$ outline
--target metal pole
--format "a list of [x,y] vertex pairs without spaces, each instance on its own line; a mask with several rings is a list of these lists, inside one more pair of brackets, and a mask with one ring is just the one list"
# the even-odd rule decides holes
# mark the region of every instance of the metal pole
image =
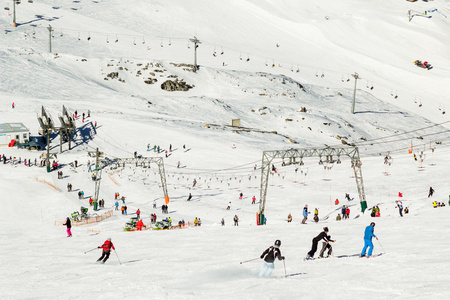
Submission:
[[16,24],[16,13],[15,9],[16,5],[16,0],[13,0],[13,27],[14,27],[18,26]]
[[194,72],[198,71],[197,70],[197,52],[198,44],[202,44],[201,43],[194,35],[194,39],[190,39],[190,41],[194,43]]
[[52,39],[51,41],[52,37],[52,28],[50,24],[48,28],[47,28],[49,31],[49,52],[52,53],[52,43],[51,45]]
[[48,129],[46,130],[47,134],[47,151],[46,164],[47,172],[50,172],[50,168],[49,153],[50,148],[49,141],[49,131]]
[[357,73],[355,72],[356,73],[351,75],[355,78],[355,81],[354,92],[353,97],[352,108],[351,113],[354,114],[355,107],[355,103],[356,91],[357,79],[359,79],[359,77]]

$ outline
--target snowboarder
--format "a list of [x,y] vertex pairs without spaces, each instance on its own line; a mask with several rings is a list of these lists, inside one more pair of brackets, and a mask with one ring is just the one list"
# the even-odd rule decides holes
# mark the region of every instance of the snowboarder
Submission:
[[324,231],[322,232],[312,240],[312,247],[310,251],[308,253],[305,259],[305,260],[309,260],[313,258],[315,253],[317,250],[318,242],[323,239],[326,242],[333,241],[329,239],[328,238],[328,227],[324,227],[323,229]]
[[434,193],[434,189],[430,186],[428,197],[432,197]]
[[187,200],[188,201],[190,201],[192,198],[192,196],[190,192],[188,197]]
[[67,217],[66,222],[66,223],[62,224],[67,226],[67,232],[68,236],[66,237],[72,237],[71,230],[71,222],[69,217]]
[[373,247],[372,238],[374,237],[378,240],[377,236],[374,233],[375,222],[371,222],[369,226],[366,227],[364,234],[364,247],[361,253],[361,256],[359,257],[365,257],[367,248],[369,247],[369,251],[368,252],[367,257],[370,257],[372,255]]
[[[103,249],[101,257],[96,261],[98,262],[102,261],[102,263],[105,263],[108,259],[110,255],[111,249],[115,250],[115,248],[112,242],[111,243],[111,238],[108,238],[104,243],[103,245],[98,247],[100,250],[100,248]],[[102,260],[103,258],[103,262]]]
[[264,263],[263,267],[259,273],[260,278],[261,277],[269,277],[274,269],[274,262],[277,256],[279,260],[283,260],[286,258],[285,257],[281,255],[281,252],[279,248],[281,246],[281,242],[280,240],[276,240],[273,246],[270,247],[265,250],[259,258],[264,259]]
[[308,210],[308,205],[306,204],[303,210],[303,217],[304,217],[302,221],[302,224],[306,224],[307,217],[309,213]]

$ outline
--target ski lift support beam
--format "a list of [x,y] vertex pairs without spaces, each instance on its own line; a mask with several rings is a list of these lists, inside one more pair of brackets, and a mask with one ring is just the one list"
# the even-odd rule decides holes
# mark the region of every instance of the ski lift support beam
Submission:
[[125,164],[131,164],[136,166],[136,167],[140,166],[145,167],[150,167],[150,164],[154,163],[158,165],[159,172],[161,180],[165,202],[167,205],[169,202],[169,198],[167,189],[167,185],[164,165],[163,158],[157,157],[149,157],[127,158],[120,158],[108,159],[110,158],[98,159],[103,153],[99,152],[98,149],[94,151],[96,158],[96,166],[95,170],[96,174],[95,189],[94,201],[98,201],[101,179],[102,169],[111,165],[121,166],[125,166]]
[[[299,163],[305,157],[318,157],[322,160],[322,156],[328,160],[333,156],[340,158],[341,155],[347,155],[351,160],[356,180],[357,187],[363,213],[367,205],[364,188],[360,157],[358,147],[347,147],[337,148],[327,147],[325,148],[297,149],[264,151],[262,157],[261,177],[260,196],[260,205],[259,210],[260,214],[264,214],[265,210],[266,199],[269,179],[270,167],[273,160],[278,158],[285,159],[289,159],[289,162],[294,164]],[[296,162],[298,158],[300,161]]]

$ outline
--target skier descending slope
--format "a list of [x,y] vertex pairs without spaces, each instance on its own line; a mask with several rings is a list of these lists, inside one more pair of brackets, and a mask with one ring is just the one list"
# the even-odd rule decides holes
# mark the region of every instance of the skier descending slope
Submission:
[[369,247],[369,249],[367,257],[369,257],[372,255],[373,247],[372,238],[374,237],[378,240],[377,236],[374,233],[374,229],[375,223],[373,222],[371,222],[369,226],[366,227],[364,235],[364,247],[363,249],[360,257],[365,257],[367,248]]
[[[103,249],[101,257],[96,261],[98,262],[102,261],[102,263],[105,263],[108,259],[110,255],[111,249],[115,250],[115,248],[112,242],[111,243],[111,238],[108,238],[104,243],[103,245],[98,247]],[[102,260],[103,258],[103,262]]]
[[312,240],[312,247],[310,251],[309,251],[305,260],[309,260],[313,259],[314,255],[317,250],[318,242],[323,239],[326,242],[335,242],[329,238],[328,231],[328,227],[323,227],[324,231],[322,232]]
[[263,252],[260,258],[264,259],[264,263],[263,267],[259,273],[260,278],[261,277],[269,277],[274,269],[274,262],[277,256],[279,260],[283,260],[286,258],[285,257],[281,255],[281,250],[278,248],[282,245],[280,240],[276,240],[273,246],[270,247]]

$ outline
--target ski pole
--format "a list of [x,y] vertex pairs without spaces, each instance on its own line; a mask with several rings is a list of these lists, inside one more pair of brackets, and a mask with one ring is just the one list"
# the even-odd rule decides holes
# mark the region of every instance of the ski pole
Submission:
[[383,252],[386,253],[386,252],[383,248],[378,238],[377,239],[377,240]]
[[285,277],[287,277],[286,268],[285,264],[285,260],[283,259],[284,270],[285,272]]
[[85,254],[94,250],[98,249],[98,247],[97,246],[96,248],[89,250],[83,253]]
[[241,264],[245,263],[259,259],[261,258],[259,256],[258,258],[252,259],[245,261],[239,263]]
[[120,264],[121,265],[122,264],[119,258],[115,249],[114,250],[114,251],[117,257]]

